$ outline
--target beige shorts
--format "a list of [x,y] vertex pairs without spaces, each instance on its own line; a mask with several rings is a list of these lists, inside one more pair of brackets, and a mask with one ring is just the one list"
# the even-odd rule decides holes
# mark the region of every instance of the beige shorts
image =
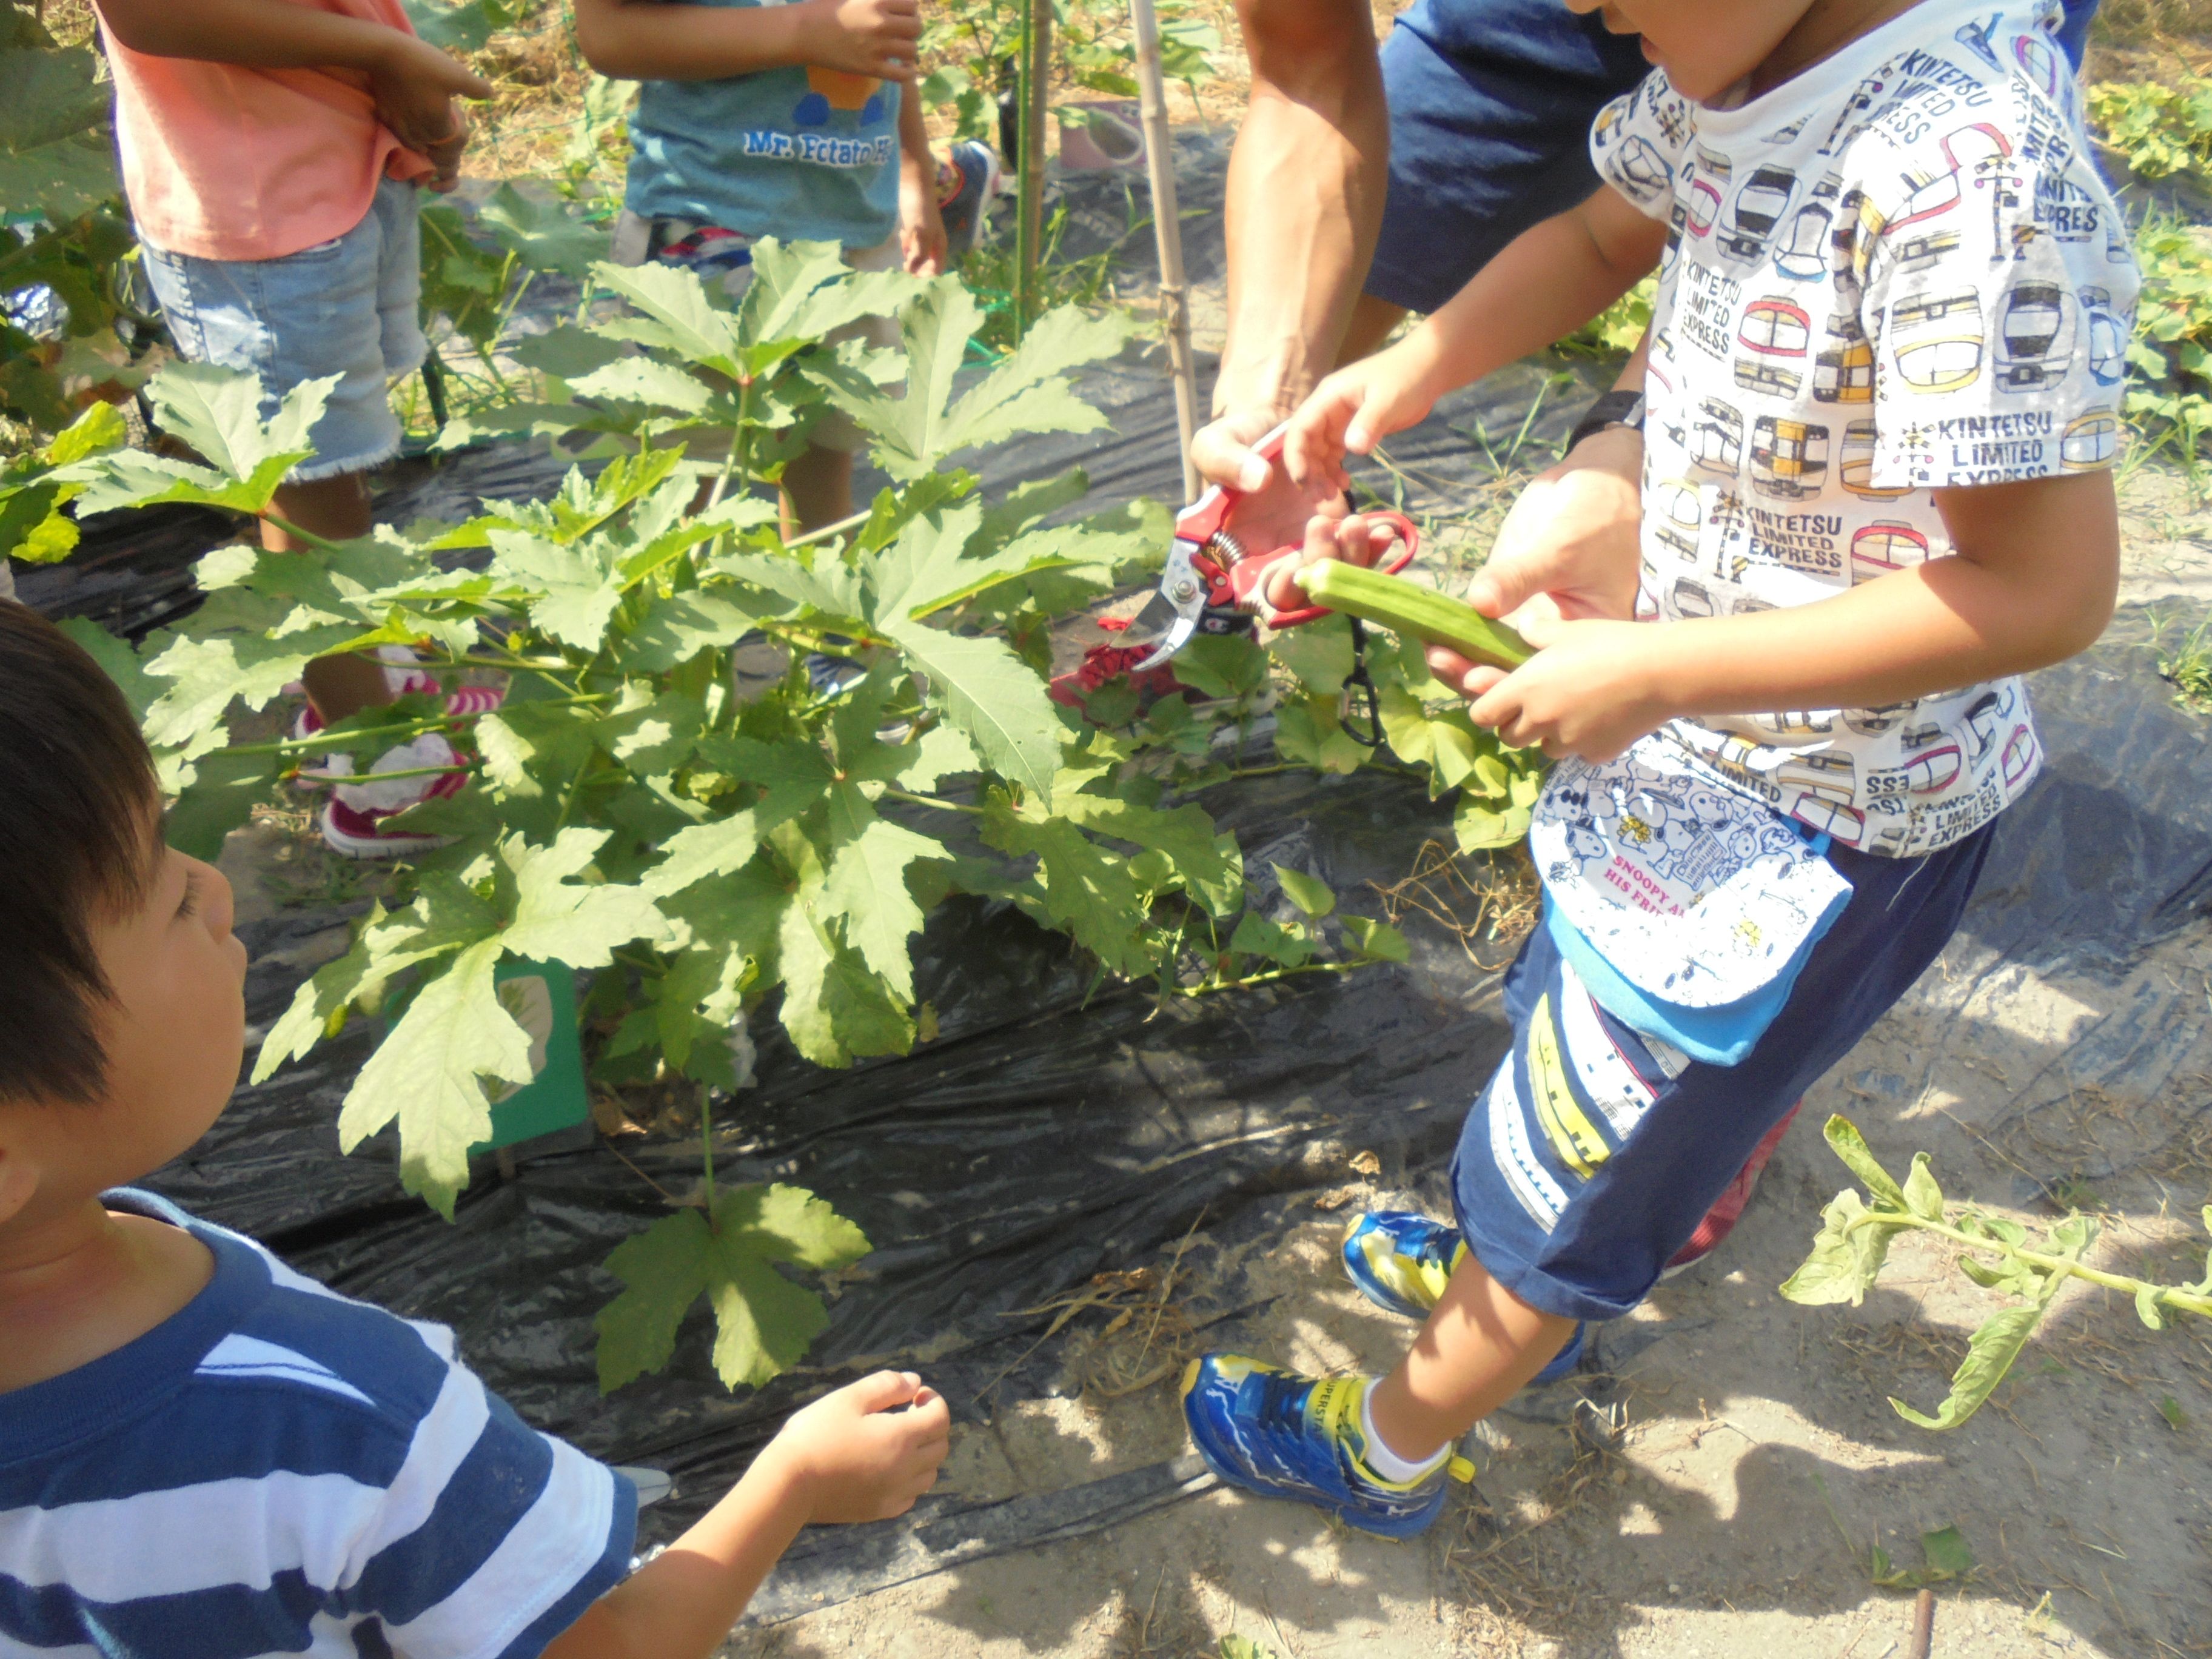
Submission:
[[[677,218],[647,219],[622,209],[614,225],[611,260],[619,265],[640,265],[654,258],[661,248],[697,229],[697,222]],[[831,331],[823,343],[833,345],[848,339],[860,339],[877,348],[896,348],[902,343],[899,325],[895,317],[869,315]],[[866,435],[843,411],[832,410],[817,421],[810,435],[814,447],[850,453],[866,447]],[[854,270],[866,271],[898,270],[904,257],[896,232],[875,246],[844,250],[845,261]],[[749,264],[720,273],[721,291],[734,303],[741,300],[753,279],[753,268]]]

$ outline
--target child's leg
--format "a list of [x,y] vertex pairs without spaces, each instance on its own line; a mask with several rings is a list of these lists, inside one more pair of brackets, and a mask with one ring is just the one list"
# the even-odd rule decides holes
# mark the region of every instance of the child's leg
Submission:
[[[1184,1410],[1195,1446],[1219,1476],[1249,1491],[1316,1504],[1365,1530],[1406,1537],[1428,1525],[1443,1506],[1448,1445],[1560,1352],[1577,1322],[1625,1316],[1644,1297],[1771,1130],[1931,963],[1956,927],[1990,844],[1988,828],[1933,854],[1905,861],[1837,851],[1831,858],[1853,896],[1812,951],[1783,1010],[1740,1066],[1710,1065],[1639,1036],[1600,1009],[1542,926],[1530,936],[1503,988],[1514,1042],[1467,1119],[1453,1168],[1454,1206],[1465,1250],[1440,1224],[1380,1232],[1383,1255],[1410,1249],[1420,1267],[1454,1263],[1414,1347],[1385,1378],[1305,1376],[1240,1355],[1209,1354],[1194,1362],[1183,1382]],[[1358,1227],[1344,1252],[1355,1284],[1391,1311],[1419,1312],[1401,1272],[1363,1273]]]
[[851,450],[810,445],[786,465],[782,480],[781,503],[786,538],[818,529],[851,516],[854,511],[852,484],[854,459]]
[[[351,471],[318,480],[280,485],[273,503],[276,515],[289,525],[324,539],[343,541],[368,534],[374,526],[365,476]],[[390,702],[394,696],[382,664],[367,656],[349,654],[314,659],[301,674],[310,700],[325,724],[342,720],[362,709]],[[262,545],[273,551],[295,551],[306,544],[265,520],[261,526]]]
[[1505,1289],[1470,1255],[1455,1271],[1443,1299],[1430,1315],[1410,1352],[1371,1390],[1367,1404],[1374,1428],[1390,1451],[1407,1462],[1425,1462],[1517,1392],[1565,1346],[1578,1322],[1535,1310]]

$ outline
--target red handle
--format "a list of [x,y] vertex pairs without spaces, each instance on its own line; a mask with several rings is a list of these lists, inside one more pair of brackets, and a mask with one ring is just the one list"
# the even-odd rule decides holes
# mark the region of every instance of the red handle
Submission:
[[[1224,568],[1202,552],[1193,560],[1209,586],[1209,603],[1258,609],[1258,591],[1267,574],[1285,554],[1296,554],[1296,546],[1288,544],[1264,554],[1249,554]],[[1404,514],[1386,508],[1355,514],[1372,524],[1381,522],[1395,532],[1400,544],[1394,553],[1376,562],[1375,568],[1388,574],[1399,574],[1413,562],[1419,551],[1419,533],[1416,526]],[[1279,630],[1308,623],[1332,613],[1325,607],[1310,605],[1303,608],[1277,612],[1268,618],[1271,626]]]

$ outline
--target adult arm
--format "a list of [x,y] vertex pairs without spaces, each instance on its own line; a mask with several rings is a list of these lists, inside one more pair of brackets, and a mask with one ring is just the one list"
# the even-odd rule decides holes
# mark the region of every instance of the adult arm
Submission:
[[1213,420],[1194,441],[1193,459],[1207,478],[1255,490],[1267,482],[1267,469],[1249,447],[1293,410],[1331,366],[1373,251],[1387,186],[1389,124],[1371,11],[1364,0],[1239,0],[1238,11],[1252,75],[1249,108],[1231,157],[1226,189],[1228,336],[1214,392]]
[[573,0],[577,45],[595,70],[613,78],[637,80],[710,80],[793,64],[811,64],[902,82],[914,79],[920,24],[918,0],[801,0],[791,5],[727,6],[667,3],[662,0]]

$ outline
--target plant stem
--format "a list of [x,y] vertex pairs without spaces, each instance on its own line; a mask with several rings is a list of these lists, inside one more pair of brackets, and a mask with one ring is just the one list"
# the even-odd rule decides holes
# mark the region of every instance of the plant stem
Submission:
[[2047,1273],[2076,1277],[2132,1297],[2147,1288],[2155,1291],[2160,1304],[2212,1319],[2212,1297],[2201,1296],[2178,1287],[2165,1286],[2091,1267],[2069,1257],[2058,1256],[1975,1236],[1941,1221],[1930,1221],[1909,1212],[1887,1209],[1869,1212],[1850,1223],[1846,1232],[1867,1224],[1907,1225],[1932,1232],[1972,1249],[1996,1252],[2000,1258],[2012,1258]]
[[1258,974],[1230,979],[1209,979],[1194,986],[1176,986],[1175,994],[1189,998],[1218,992],[1248,989],[1308,974],[1341,974],[1375,964],[1370,958],[1359,958],[1346,961],[1308,963],[1295,967],[1282,967]]
[[980,816],[985,810],[980,806],[949,801],[886,785],[884,793],[886,797],[921,805]]
[[307,531],[264,509],[257,517],[285,534],[320,551],[328,552],[338,550],[341,544]]
[[715,1181],[714,1166],[711,1086],[702,1083],[700,1086],[700,1104],[702,1164],[702,1186],[710,1233],[715,1230]]
[[[326,751],[356,738],[402,738],[465,724],[465,719],[442,714],[386,726],[351,732],[325,731],[307,738],[228,747],[218,752],[245,755],[269,754],[278,755],[305,751]],[[599,702],[609,700],[612,694],[580,694],[563,698],[545,699],[533,706],[545,708]]]
[[787,550],[825,539],[865,524],[873,514],[872,509],[860,512],[795,537],[786,538],[783,544]]

